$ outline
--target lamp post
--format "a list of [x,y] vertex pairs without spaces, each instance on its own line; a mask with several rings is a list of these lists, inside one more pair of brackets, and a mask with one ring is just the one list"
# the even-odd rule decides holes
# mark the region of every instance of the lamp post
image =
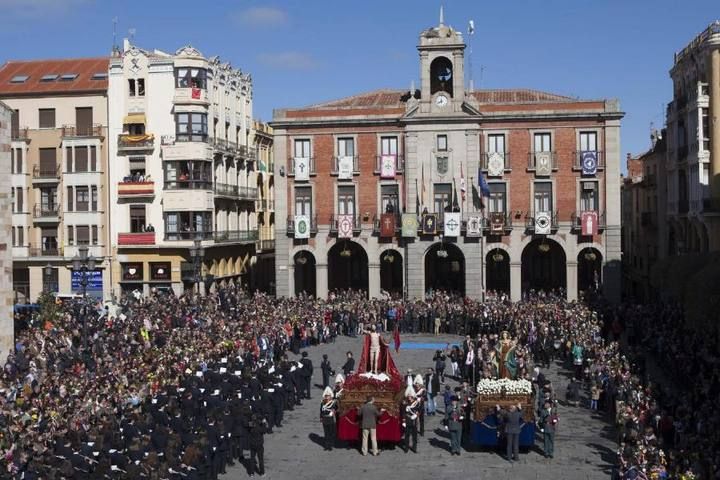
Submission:
[[54,269],[50,263],[48,263],[44,268],[43,266],[43,271],[45,279],[45,284],[44,289],[46,293],[51,293],[52,291],[52,287],[51,282],[52,276]]
[[82,288],[82,301],[83,307],[82,314],[83,336],[83,351],[87,350],[87,314],[86,299],[88,280],[88,272],[94,272],[96,265],[96,259],[88,254],[88,245],[83,245],[78,248],[79,256],[77,253],[72,260],[72,268],[73,272],[80,273],[80,279],[79,283]]
[[202,280],[201,273],[202,262],[205,252],[202,246],[202,237],[198,234],[193,242],[193,247],[190,248],[190,255],[193,260],[194,272],[194,282],[196,285],[196,289],[197,293],[201,294],[201,284]]

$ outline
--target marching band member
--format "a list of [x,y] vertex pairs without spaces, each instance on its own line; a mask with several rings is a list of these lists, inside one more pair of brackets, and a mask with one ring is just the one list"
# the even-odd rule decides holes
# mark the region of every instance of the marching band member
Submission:
[[333,398],[334,396],[333,390],[329,387],[326,387],[323,393],[323,398],[320,411],[320,416],[324,432],[325,444],[324,451],[332,451],[335,444],[336,434],[336,421],[337,401]]
[[[415,454],[417,452],[417,446],[418,424],[422,407],[422,402],[421,402],[412,386],[407,386],[405,393],[406,400],[404,404],[403,419],[403,425],[405,429],[404,440],[404,450],[406,454],[410,448]],[[412,439],[412,448],[410,445],[410,439]]]
[[418,401],[420,402],[419,421],[419,431],[421,436],[424,436],[425,405],[424,405],[426,397],[426,390],[424,386],[424,380],[421,374],[416,374],[414,382],[414,388],[416,392]]

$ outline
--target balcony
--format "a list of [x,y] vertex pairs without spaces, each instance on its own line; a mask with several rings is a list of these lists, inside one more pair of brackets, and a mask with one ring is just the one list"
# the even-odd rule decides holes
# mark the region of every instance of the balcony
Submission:
[[[488,212],[487,216],[483,216],[482,221],[482,226],[483,232],[487,232],[491,236],[505,235],[510,234],[513,228],[512,221],[513,219],[511,213],[501,212]],[[464,219],[463,224],[463,228],[465,229],[467,219]]]
[[84,125],[80,126],[72,125],[63,125],[61,129],[63,138],[80,138],[103,137],[103,127],[99,124],[94,124],[92,125]]
[[164,190],[213,190],[212,182],[205,180],[164,180]]
[[[288,236],[294,236],[295,232],[295,216],[287,216],[287,226],[286,231]],[[312,235],[317,234],[318,230],[318,224],[317,215],[310,215],[310,234]]]
[[[525,217],[525,227],[527,232],[534,234],[536,231],[536,212],[529,212]],[[550,230],[550,234],[555,233],[558,229],[558,211],[551,213]]]
[[[352,215],[352,230],[353,234],[359,234],[362,229],[362,225],[361,216]],[[330,230],[331,234],[338,234],[338,215],[331,215],[329,220]]]
[[258,234],[257,230],[237,230],[235,231],[217,231],[213,233],[213,240],[217,243],[255,243],[258,239]]
[[[582,233],[582,218],[580,212],[573,212],[570,217],[571,221],[571,231],[575,233]],[[606,220],[604,212],[595,211],[598,217],[598,224],[597,229],[599,234],[600,233],[605,230],[606,224]]]
[[49,167],[44,168],[40,166],[35,166],[33,169],[32,184],[52,184],[59,183],[60,178],[61,174],[61,170],[59,166]]
[[252,187],[238,186],[238,195],[240,199],[244,200],[248,200],[252,201],[257,200],[258,196],[258,190],[256,187]]
[[29,247],[28,250],[29,257],[61,257],[63,254],[62,250],[56,246],[51,247]]
[[641,226],[652,228],[657,228],[657,223],[656,219],[657,217],[657,212],[641,212]]
[[175,88],[175,91],[173,99],[173,103],[178,104],[191,104],[209,106],[210,102],[208,96],[207,90],[203,88]]
[[256,243],[256,250],[265,252],[274,250],[275,248],[275,240],[273,239],[265,239],[263,240],[258,240]]
[[[489,163],[490,158],[497,158],[502,160],[502,172],[508,173],[512,171],[511,164],[511,157],[509,152],[486,152],[481,154],[481,167],[484,172],[489,173],[490,170],[493,170],[493,173],[501,173],[495,171],[496,167],[491,168],[490,161]],[[500,176],[498,175],[489,175],[492,176]]]
[[[309,177],[310,176],[316,176],[316,171],[314,157],[301,158],[299,157],[291,157],[288,162],[290,165],[290,170],[288,173],[288,177],[301,177],[305,175]],[[299,171],[300,168],[306,168],[301,165],[306,165],[308,169],[308,172]],[[302,181],[305,179],[300,179],[296,178],[296,181]]]
[[11,128],[11,141],[23,141],[27,143],[30,141],[29,134],[29,127],[23,127],[19,128]]
[[221,183],[216,182],[213,187],[213,190],[216,196],[232,198],[238,198],[239,196],[238,186],[229,184]]
[[573,161],[573,170],[578,171],[583,171],[583,154],[588,153],[594,153],[596,157],[596,170],[604,170],[605,166],[604,156],[602,151],[575,151]]
[[[536,172],[536,175],[550,175],[551,170],[558,170],[556,152],[547,151],[545,152],[530,152],[528,155],[528,163],[527,170]],[[542,164],[544,160],[547,160],[547,165]]]
[[127,232],[125,233],[118,233],[118,246],[140,246],[155,245],[155,232]]
[[193,241],[197,239],[204,240],[212,240],[215,232],[209,230],[205,231],[195,231],[191,230],[179,232],[172,232],[166,230],[164,241]]
[[395,230],[396,235],[401,230],[402,222],[402,217],[398,214],[393,213],[389,214],[378,214],[373,217],[373,229],[372,233],[375,235],[379,235],[381,232],[381,223],[382,215],[393,215],[394,218]]
[[35,205],[33,212],[34,223],[59,223],[60,219],[59,210],[59,205]]
[[388,175],[383,175],[383,169],[382,171],[383,161],[383,157],[394,156],[395,158],[394,166],[395,174],[402,174],[404,170],[404,157],[401,155],[377,155],[376,158],[376,163],[375,168],[373,174],[380,175],[384,178],[393,178]]
[[360,171],[359,170],[359,156],[349,156],[343,157],[335,156],[334,158],[333,156],[331,175],[338,176],[340,175],[340,160],[343,158],[352,158],[352,175],[359,175]]
[[257,148],[245,145],[240,145],[238,149],[238,154],[243,158],[248,160],[253,161],[257,158]]
[[233,156],[237,150],[235,142],[230,142],[223,138],[213,138],[212,141],[215,151],[215,153],[220,153],[229,156]]
[[258,199],[256,202],[256,211],[273,211],[274,209],[274,200],[268,199]]
[[155,138],[153,134],[130,135],[131,134],[120,134],[118,137],[118,154],[140,152],[144,152],[148,153],[154,151],[155,142]]
[[146,199],[152,199],[154,196],[154,181],[145,181],[143,182],[118,182],[118,198],[121,199],[133,199],[132,200],[145,198]]

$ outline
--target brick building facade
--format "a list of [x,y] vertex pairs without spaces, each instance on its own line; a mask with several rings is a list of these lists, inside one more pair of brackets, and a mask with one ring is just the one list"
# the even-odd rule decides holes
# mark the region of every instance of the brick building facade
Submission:
[[274,115],[276,166],[276,215],[288,223],[277,222],[276,275],[278,295],[295,295],[305,292],[323,297],[336,288],[364,289],[374,298],[384,290],[417,298],[430,289],[450,289],[481,299],[487,290],[504,291],[517,301],[528,290],[565,288],[569,299],[577,298],[579,291],[602,283],[610,298],[620,299],[620,214],[619,129],[623,114],[615,100],[583,100],[531,90],[474,90],[464,85],[464,42],[461,33],[443,24],[426,30],[420,35],[420,90],[379,90],[304,108],[277,110]]

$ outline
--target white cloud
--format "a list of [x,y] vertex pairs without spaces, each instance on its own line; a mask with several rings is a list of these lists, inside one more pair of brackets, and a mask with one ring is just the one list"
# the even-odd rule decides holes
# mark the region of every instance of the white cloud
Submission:
[[72,9],[80,7],[84,4],[90,3],[90,0],[0,0],[0,10],[3,10],[5,14],[17,17],[21,17],[34,18],[56,16],[56,15],[69,13]]
[[282,26],[287,23],[288,19],[287,11],[274,7],[252,7],[248,9],[234,13],[232,17],[236,22],[246,27],[253,28],[262,28]]
[[310,55],[305,53],[292,51],[285,51],[287,52],[263,53],[259,54],[258,57],[259,62],[267,66],[274,68],[290,70],[307,70],[319,65],[316,59]]

